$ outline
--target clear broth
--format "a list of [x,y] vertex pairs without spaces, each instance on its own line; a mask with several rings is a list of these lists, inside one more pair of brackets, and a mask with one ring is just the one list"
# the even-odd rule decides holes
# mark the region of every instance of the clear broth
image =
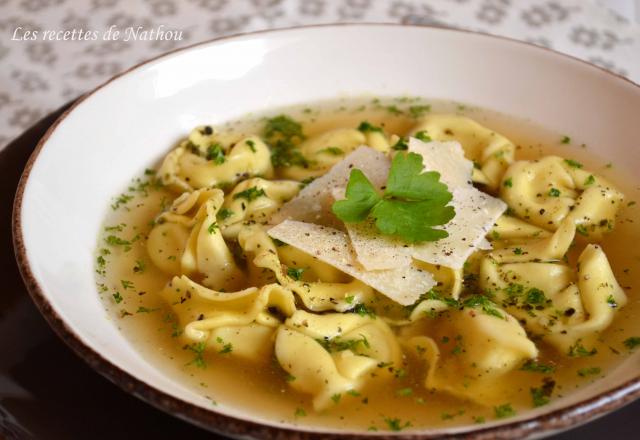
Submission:
[[[194,353],[183,349],[185,342],[181,337],[172,337],[177,328],[170,308],[157,294],[171,278],[153,266],[146,254],[145,237],[161,207],[177,196],[160,189],[130,192],[135,197],[108,214],[104,227],[124,224],[121,230],[105,230],[98,248],[109,248],[112,254],[104,256],[106,263],[98,268],[98,286],[108,314],[131,343],[150,363],[206,399],[210,404],[241,408],[273,421],[350,430],[388,430],[390,419],[399,419],[402,427],[408,422],[412,428],[432,428],[490,421],[495,418],[494,409],[439,393],[428,392],[423,386],[425,367],[414,363],[407,357],[407,376],[393,380],[381,388],[374,382],[362,390],[359,397],[344,395],[339,405],[319,413],[313,411],[309,396],[296,392],[287,385],[284,372],[274,359],[270,365],[254,364],[216,353],[206,353],[207,369],[199,369],[192,362]],[[549,132],[534,124],[491,111],[449,102],[428,101],[416,98],[335,101],[309,107],[287,108],[273,114],[286,113],[301,122],[308,136],[339,127],[356,127],[363,120],[383,126],[388,133],[405,134],[417,121],[409,114],[408,107],[429,104],[433,113],[458,113],[468,116],[511,139],[517,146],[516,159],[531,159],[553,154],[578,160],[588,169],[609,179],[625,193],[626,201],[615,228],[602,244],[620,284],[624,287],[629,299],[627,306],[618,313],[614,323],[602,334],[597,346],[598,354],[587,358],[570,358],[540,344],[542,362],[552,362],[558,368],[552,376],[557,383],[551,400],[556,400],[578,388],[599,379],[626,358],[628,352],[623,343],[626,338],[640,334],[640,302],[634,292],[640,278],[640,254],[628,244],[640,241],[637,206],[627,206],[628,202],[640,199],[639,189],[631,184],[633,180],[591,153],[589,146],[576,141],[578,134],[568,133],[575,140],[570,144],[561,143],[564,134]],[[505,399],[519,414],[532,408],[530,388],[540,386],[545,375],[514,370],[499,382]],[[247,134],[260,132],[264,116],[249,115],[243,119],[225,124],[222,128]],[[127,253],[120,247],[105,246],[104,238],[113,234],[126,239],[139,236]],[[600,367],[601,373],[582,377],[576,373],[580,368]],[[121,280],[130,281],[134,286],[125,287]],[[576,253],[586,243],[578,243]]]

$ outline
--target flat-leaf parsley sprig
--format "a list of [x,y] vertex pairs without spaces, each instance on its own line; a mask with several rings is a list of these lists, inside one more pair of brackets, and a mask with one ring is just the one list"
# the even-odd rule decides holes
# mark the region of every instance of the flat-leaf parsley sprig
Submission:
[[436,171],[423,172],[423,158],[416,153],[396,154],[392,162],[384,192],[381,196],[376,189],[361,170],[355,168],[351,171],[345,194],[346,199],[335,201],[331,209],[337,217],[347,223],[358,223],[370,218],[374,221],[377,228],[382,234],[399,236],[403,240],[410,243],[438,240],[449,236],[445,230],[432,228],[447,223],[456,215],[453,206],[447,206],[452,199],[452,195],[445,184],[439,181],[441,175]]

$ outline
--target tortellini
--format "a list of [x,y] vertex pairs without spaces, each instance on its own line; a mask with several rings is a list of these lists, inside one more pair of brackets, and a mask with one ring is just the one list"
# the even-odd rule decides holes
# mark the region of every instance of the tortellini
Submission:
[[384,132],[378,129],[361,131],[353,128],[337,128],[314,136],[302,142],[298,147],[299,151],[310,164],[305,168],[297,166],[281,169],[280,172],[283,177],[300,180],[321,175],[328,171],[331,167],[342,160],[349,154],[362,145],[366,145],[379,151],[386,152],[391,149],[389,140]]
[[219,188],[209,190],[197,190],[191,193],[185,193],[175,200],[169,211],[160,215],[156,221],[156,226],[150,231],[147,247],[150,258],[161,270],[173,275],[184,274],[190,276],[194,275],[201,276],[203,284],[214,289],[227,288],[235,289],[242,283],[243,275],[236,263],[219,229],[217,214],[223,204],[224,194]]
[[496,190],[506,169],[514,160],[515,146],[509,139],[493,131],[466,117],[458,115],[435,114],[424,117],[412,130],[408,135],[413,136],[420,132],[425,132],[431,139],[441,141],[457,141],[462,145],[466,157],[476,165],[473,171],[473,181],[485,185],[488,189]]
[[[314,311],[325,311],[329,310],[344,311],[351,309],[358,304],[369,301],[374,295],[372,288],[355,279],[343,283],[318,281],[308,282],[300,279],[306,268],[287,268],[281,264],[276,247],[272,240],[259,225],[244,226],[238,236],[238,240],[250,263],[249,269],[253,280],[264,279],[265,269],[273,273],[277,282],[295,292],[301,299],[307,309]],[[315,269],[316,273],[322,273],[323,267],[321,264]],[[312,265],[316,265],[315,260]]]
[[219,351],[228,343],[233,355],[256,361],[267,361],[272,351],[272,339],[274,331],[281,323],[281,317],[292,316],[296,310],[294,296],[291,291],[277,284],[269,284],[260,288],[252,287],[236,292],[226,292],[214,291],[192,281],[186,276],[175,277],[161,293],[172,307],[184,327],[184,336],[192,341],[203,342]]
[[401,365],[401,350],[393,333],[384,321],[354,314],[342,314],[334,313],[319,315],[297,310],[279,329],[276,336],[275,353],[279,363],[291,376],[290,387],[313,395],[313,405],[316,410],[323,410],[332,404],[332,398],[352,390],[359,390],[373,370],[380,370],[378,377],[384,377],[387,370],[378,367],[378,365]]
[[221,230],[225,239],[235,239],[242,225],[248,223],[266,224],[270,216],[284,203],[296,195],[300,189],[300,185],[297,181],[281,180],[268,180],[261,178],[252,178],[239,183],[226,197],[223,205],[218,215]]
[[531,241],[518,247],[506,247],[493,251],[483,259],[480,271],[480,286],[489,292],[512,314],[523,322],[528,331],[542,338],[565,353],[570,353],[571,347],[593,339],[597,333],[608,327],[618,309],[626,304],[626,296],[616,280],[605,254],[599,246],[589,244],[578,258],[577,273],[562,261],[573,239],[575,227],[570,219],[566,219],[552,237]]
[[[490,304],[492,314],[473,307],[452,308],[438,314],[436,318],[422,320],[424,325],[418,333],[406,339],[404,345],[428,366],[425,382],[426,389],[443,391],[485,404],[491,404],[502,398],[501,389],[495,385],[507,373],[521,365],[524,360],[534,358],[538,355],[538,350],[515,318]],[[435,304],[431,307],[442,309],[443,305]]]
[[623,200],[623,195],[611,184],[603,178],[584,170],[579,163],[556,156],[548,156],[536,161],[519,161],[512,164],[504,175],[500,189],[500,196],[517,216],[533,224],[551,231],[556,230],[564,219],[569,218],[576,224],[579,233],[591,240],[600,240],[605,233],[613,229],[617,213]]
[[[175,337],[199,367],[203,350],[252,362],[255,367],[286,374],[287,386],[310,397],[315,411],[325,411],[346,400],[340,396],[364,394],[362,402],[379,398],[381,388],[394,388],[390,393],[409,390],[417,400],[426,392],[441,393],[491,407],[510,400],[519,406],[524,372],[515,372],[540,355],[539,365],[557,360],[548,350],[553,348],[564,356],[589,355],[602,342],[598,339],[628,301],[601,246],[594,244],[613,228],[624,196],[606,180],[585,170],[580,163],[552,155],[538,160],[514,162],[516,147],[509,139],[462,115],[426,114],[406,133],[387,133],[376,115],[377,126],[364,121],[356,128],[338,127],[307,137],[301,124],[283,114],[266,120],[261,136],[229,131],[220,132],[209,126],[198,127],[166,156],[156,176],[164,186],[158,196],[169,196],[174,202],[157,215],[145,240],[149,260],[167,276],[153,285],[168,282],[159,293],[167,307],[139,299],[169,317]],[[356,253],[336,253],[337,257],[325,257],[318,248],[301,246],[301,242],[322,240],[325,249],[350,249],[345,223],[332,214],[331,206],[344,190],[350,169],[364,167],[374,159],[382,173],[378,181],[368,174],[376,189],[384,190],[391,159],[403,149],[414,152],[405,135],[460,143],[467,159],[462,167],[451,160],[440,170],[442,181],[469,183],[469,174],[481,190],[500,196],[511,208],[481,237],[499,213],[492,217],[477,237],[483,239],[470,253],[466,238],[458,240],[466,250],[454,268],[409,260],[407,264],[429,274],[429,284],[412,283],[406,275],[389,275],[389,285],[414,285],[415,295],[405,302],[383,294],[339,269],[352,273],[366,272]],[[293,240],[269,231],[283,242],[267,235],[270,227],[288,229],[282,207],[315,178],[332,170],[336,174],[314,182],[303,193],[299,212],[314,211],[304,220],[310,228]],[[403,110],[386,127],[408,127],[418,115]],[[371,160],[342,160],[361,146]],[[315,228],[333,221],[331,235],[322,236]],[[121,281],[125,294],[134,293],[133,282]],[[135,289],[153,290],[138,278]],[[322,187],[330,179],[336,188]],[[454,246],[445,251],[454,254],[459,250]],[[432,151],[421,156],[428,162]]]
[[271,162],[271,152],[267,145],[257,136],[249,136],[240,140],[227,150],[222,144],[212,141],[203,154],[201,148],[193,146],[190,141],[186,141],[166,156],[158,172],[158,177],[164,185],[176,191],[187,191],[219,185],[229,185],[247,177],[258,176],[269,178],[273,176],[273,168]]

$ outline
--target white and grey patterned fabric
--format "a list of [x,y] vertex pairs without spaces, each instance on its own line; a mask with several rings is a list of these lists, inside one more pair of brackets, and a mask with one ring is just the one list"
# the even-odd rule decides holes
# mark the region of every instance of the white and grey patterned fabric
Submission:
[[[590,0],[254,0],[0,0],[0,134],[0,149],[42,116],[134,64],[165,51],[219,36],[265,29],[334,22],[380,22],[445,25],[516,38],[568,53],[640,82],[640,26],[610,11],[603,3]],[[103,41],[101,35],[114,25],[122,31],[129,27],[170,31],[181,32],[181,39],[133,41],[122,38]],[[97,31],[101,37],[94,41],[56,41],[24,39],[26,31],[38,31],[40,37],[47,30],[70,30]]]

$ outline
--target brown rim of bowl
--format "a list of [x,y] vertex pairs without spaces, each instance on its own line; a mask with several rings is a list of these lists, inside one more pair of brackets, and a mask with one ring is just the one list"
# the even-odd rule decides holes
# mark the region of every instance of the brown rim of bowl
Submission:
[[20,272],[30,295],[40,312],[59,337],[79,356],[95,370],[125,391],[168,413],[208,430],[235,437],[250,436],[255,438],[330,439],[341,440],[362,438],[391,439],[430,439],[443,438],[512,439],[551,433],[579,425],[619,408],[640,397],[640,375],[615,388],[578,403],[537,416],[492,427],[481,428],[466,432],[450,434],[411,433],[381,434],[326,433],[298,430],[294,428],[270,426],[221,414],[212,409],[205,409],[165,393],[124,371],[87,345],[71,330],[51,306],[31,270],[25,248],[21,220],[23,198],[26,184],[38,155],[57,126],[86,99],[113,81],[151,62],[191,48],[238,37],[259,34],[285,32],[307,28],[341,27],[346,26],[370,26],[430,28],[443,32],[467,33],[510,42],[553,53],[627,82],[640,89],[640,85],[622,76],[572,56],[530,43],[480,32],[449,28],[438,25],[414,25],[387,23],[337,23],[264,30],[215,38],[170,51],[137,64],[109,79],[91,91],[79,97],[48,129],[29,158],[19,182],[14,201],[12,224],[14,249]]

